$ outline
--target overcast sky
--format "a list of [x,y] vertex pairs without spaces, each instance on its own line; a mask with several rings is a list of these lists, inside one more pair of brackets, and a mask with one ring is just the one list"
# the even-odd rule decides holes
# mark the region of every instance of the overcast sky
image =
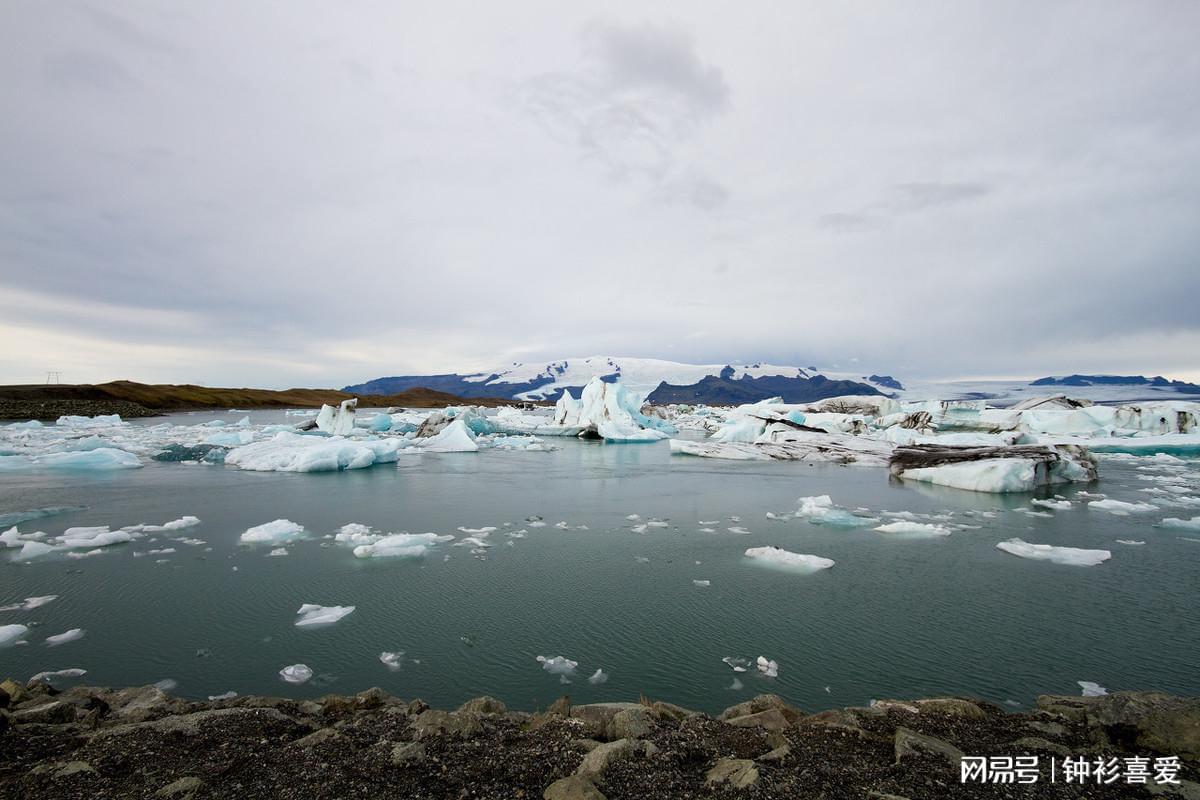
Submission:
[[511,362],[605,353],[715,363],[764,361],[889,372],[903,379],[1106,371],[1200,377],[1200,2],[617,3],[155,2],[9,0],[0,9],[0,382],[40,382],[55,369],[66,383],[116,379],[266,386],[347,384],[382,375],[464,371]]

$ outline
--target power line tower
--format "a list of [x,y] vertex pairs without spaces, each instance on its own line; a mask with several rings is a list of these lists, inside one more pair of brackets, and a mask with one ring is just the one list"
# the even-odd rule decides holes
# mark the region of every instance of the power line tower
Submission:
[[60,371],[47,371],[46,382],[47,385],[56,384],[60,384]]

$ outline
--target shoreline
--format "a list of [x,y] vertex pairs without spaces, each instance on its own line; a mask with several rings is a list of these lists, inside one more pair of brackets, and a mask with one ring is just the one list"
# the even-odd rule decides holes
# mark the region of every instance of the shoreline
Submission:
[[[1099,697],[1039,696],[1034,712],[1011,712],[985,701],[946,697],[912,701],[882,700],[867,708],[844,708],[806,714],[774,695],[762,695],[712,716],[641,697],[638,702],[575,705],[565,695],[545,710],[518,713],[492,697],[474,698],[453,711],[431,709],[421,700],[405,701],[378,689],[305,701],[253,695],[198,703],[173,697],[152,686],[119,689],[79,686],[60,691],[40,681],[24,685],[5,680],[0,695],[0,798],[149,797],[310,797],[545,798],[555,800],[698,797],[859,797],[887,798],[1008,797],[1003,786],[959,780],[962,756],[1037,756],[1042,780],[1021,787],[1020,797],[1149,797],[1146,786],[1125,783],[1073,785],[1050,781],[1049,762],[1077,756],[1109,759],[1178,757],[1182,791],[1200,792],[1200,700],[1150,692],[1120,692]],[[1154,785],[1157,794],[1181,787]]]

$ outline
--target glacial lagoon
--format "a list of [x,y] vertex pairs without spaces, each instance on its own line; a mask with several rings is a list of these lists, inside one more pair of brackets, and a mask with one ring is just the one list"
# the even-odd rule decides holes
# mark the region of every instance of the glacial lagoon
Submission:
[[[1156,526],[1165,517],[1192,517],[1196,511],[1142,490],[1157,487],[1156,477],[1195,487],[1200,479],[1200,459],[1163,469],[1151,458],[1101,457],[1099,483],[1062,485],[1036,494],[995,495],[895,481],[882,469],[780,461],[732,461],[672,455],[668,443],[618,444],[561,437],[545,452],[424,453],[364,469],[306,474],[242,471],[231,466],[150,462],[138,470],[11,471],[0,476],[0,514],[67,506],[75,508],[21,523],[19,529],[56,535],[73,526],[157,525],[192,514],[201,522],[184,530],[153,532],[82,559],[56,553],[20,563],[0,549],[0,607],[58,594],[40,608],[0,611],[0,625],[28,625],[25,643],[0,647],[0,673],[25,679],[43,671],[85,668],[87,684],[119,686],[171,681],[176,695],[199,698],[231,692],[306,697],[378,687],[447,708],[480,694],[496,695],[515,708],[543,708],[565,692],[577,702],[646,696],[712,712],[769,690],[808,710],[867,703],[874,698],[964,694],[1023,709],[1042,693],[1079,693],[1079,683],[1199,694],[1200,533]],[[796,515],[800,498],[822,495],[858,514],[945,526],[951,535],[921,538],[817,524]],[[332,536],[349,522],[379,530],[453,536],[416,557],[360,558]],[[1098,566],[1078,567],[1014,557],[995,546],[1009,538],[1113,552]],[[771,545],[834,560],[835,566],[807,574],[766,567],[743,556],[746,549]],[[246,529],[281,518],[303,525],[306,536],[272,557],[278,546],[241,544]],[[297,608],[307,603],[356,609],[330,626],[296,627]],[[1139,505],[1155,498],[1155,511],[1124,514],[1087,506],[1087,492]],[[130,423],[194,425],[231,414],[179,414]],[[572,676],[546,671],[536,658],[561,656],[579,663]],[[279,670],[300,662],[313,669],[311,681],[297,685],[282,681]],[[295,421],[276,411],[252,411],[253,425]],[[760,655],[778,663],[778,677],[766,677],[752,663]],[[491,528],[485,548],[463,543],[473,529]],[[83,637],[50,647],[45,639],[78,628]],[[1057,494],[1071,503],[1056,510],[1030,504]],[[750,661],[747,671],[735,672],[725,658]],[[588,681],[599,668],[608,680]]]

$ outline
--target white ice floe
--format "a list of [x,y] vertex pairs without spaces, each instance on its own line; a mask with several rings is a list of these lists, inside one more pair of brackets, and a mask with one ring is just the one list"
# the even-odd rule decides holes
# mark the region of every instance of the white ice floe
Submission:
[[593,685],[597,685],[605,683],[608,681],[609,675],[601,669],[597,669],[588,679],[588,682]]
[[280,547],[271,550],[267,555],[270,557],[281,557],[288,556],[289,554],[288,550],[284,547]]
[[240,537],[240,542],[248,544],[284,544],[305,538],[305,529],[299,524],[286,519],[276,519],[276,520],[249,528]]
[[19,624],[0,625],[0,647],[15,643],[28,633],[29,629],[28,626]]
[[1104,687],[1097,683],[1089,681],[1076,681],[1081,689],[1082,696],[1087,697],[1096,697],[1103,696],[1108,694],[1108,690]]
[[398,671],[402,669],[405,653],[404,651],[396,651],[392,652],[386,651],[379,654],[379,659],[390,671]]
[[745,551],[744,555],[757,563],[803,573],[811,573],[831,568],[836,564],[830,559],[813,555],[796,553],[772,546],[750,548]]
[[13,611],[27,611],[36,609],[58,599],[60,595],[47,595],[41,596],[24,598],[22,602],[4,606],[0,606],[0,612]]
[[749,663],[745,658],[729,656],[722,658],[722,661],[731,667],[735,673],[746,672],[748,667]]
[[834,527],[859,527],[871,525],[879,521],[876,517],[860,516],[833,504],[831,497],[826,495],[799,498],[800,505],[796,515],[805,519],[812,523],[826,525]]
[[285,667],[278,672],[280,676],[284,681],[294,684],[302,684],[308,681],[313,675],[313,671],[306,664],[300,663]]
[[209,701],[219,701],[232,699],[237,697],[238,693],[232,690],[220,694],[207,696]]
[[1077,566],[1094,566],[1111,559],[1111,550],[1086,549],[1027,543],[1019,538],[1013,538],[995,545],[998,549],[1019,557],[1036,560],[1046,560],[1057,564]]
[[877,532],[915,538],[930,538],[950,535],[953,531],[941,525],[903,520],[885,524],[874,528]]
[[1116,542],[1124,545],[1133,546],[1144,545],[1146,542],[1143,540],[1137,540],[1117,539]]
[[418,440],[417,443],[423,450],[433,452],[474,452],[480,449],[476,439],[476,435],[467,425],[463,419],[456,419],[434,436]]
[[270,439],[234,448],[225,457],[225,463],[250,471],[307,472],[335,471],[366,468],[375,464],[395,462],[400,451],[412,444],[409,439],[398,437],[381,438],[371,437],[351,439],[338,436],[328,437],[283,431],[276,434]]
[[568,659],[561,655],[549,658],[540,655],[535,658],[542,666],[544,670],[552,674],[556,674],[560,676],[560,681],[564,683],[568,683],[570,678],[574,676],[575,670],[578,666],[578,662]]
[[1125,516],[1134,513],[1141,513],[1157,511],[1158,509],[1154,504],[1139,502],[1133,503],[1111,499],[1104,499],[1087,503],[1088,510],[1104,510],[1119,516]]
[[354,611],[356,606],[336,606],[326,607],[314,604],[303,604],[296,613],[300,616],[294,623],[296,627],[307,627],[331,625],[337,622]]
[[357,545],[352,552],[358,558],[413,557],[425,555],[432,546],[440,542],[452,540],[453,536],[440,535],[431,532],[420,534],[398,533],[384,536],[372,543]]
[[1177,518],[1164,518],[1160,524],[1164,527],[1196,531],[1200,531],[1200,516],[1196,516],[1189,519]]
[[124,530],[112,531],[106,526],[93,526],[89,527],[70,527],[59,536],[53,539],[57,544],[57,548],[68,549],[99,548],[128,542],[138,537],[140,533]]
[[75,641],[84,637],[85,631],[80,628],[73,628],[63,633],[55,635],[49,636],[45,639],[46,645],[53,647]]
[[1034,499],[1030,501],[1032,505],[1055,510],[1070,510],[1073,506],[1069,500],[1051,499],[1047,500],[1039,499]]
[[84,451],[64,452],[53,452],[38,456],[30,457],[22,455],[0,456],[0,471],[17,471],[42,469],[59,470],[100,471],[141,468],[142,463],[136,454],[107,446]]
[[29,680],[30,683],[39,682],[51,683],[55,680],[61,678],[73,678],[80,677],[87,674],[87,670],[80,668],[68,668],[57,670],[40,672],[32,676]]
[[757,657],[756,666],[759,672],[766,677],[773,678],[778,677],[779,664],[775,661],[761,655]]
[[694,586],[701,587],[708,587],[712,584],[710,580],[702,579],[694,579],[692,582]]
[[188,529],[199,525],[201,521],[198,517],[192,516],[185,516],[174,520],[170,521],[160,525],[151,525],[143,524],[124,528],[124,530],[137,530],[143,532],[169,532]]

